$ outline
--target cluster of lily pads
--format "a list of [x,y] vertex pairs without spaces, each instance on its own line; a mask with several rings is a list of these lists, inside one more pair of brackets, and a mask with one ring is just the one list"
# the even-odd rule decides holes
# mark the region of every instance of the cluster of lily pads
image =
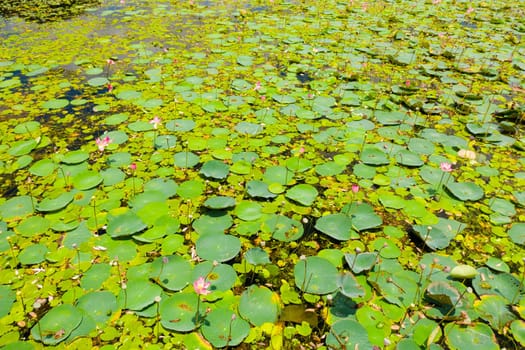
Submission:
[[[59,348],[172,348],[205,349],[242,346],[254,348],[415,349],[519,348],[525,345],[525,212],[525,159],[523,131],[525,59],[523,5],[499,1],[484,3],[437,1],[318,2],[260,1],[248,5],[232,2],[105,1],[101,8],[76,19],[39,25],[11,18],[0,59],[0,172],[2,197],[0,201],[0,345],[7,349],[35,349],[42,344]],[[35,57],[25,56],[29,46]]]

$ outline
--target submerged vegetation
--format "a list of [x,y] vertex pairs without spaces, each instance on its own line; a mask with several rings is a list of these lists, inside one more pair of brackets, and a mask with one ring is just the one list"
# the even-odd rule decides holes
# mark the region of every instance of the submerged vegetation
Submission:
[[60,20],[73,17],[82,14],[87,9],[100,5],[100,0],[10,0],[0,2],[0,15],[5,17],[16,16],[32,21],[41,22],[41,23],[46,22]]
[[105,0],[77,18],[40,24],[13,17],[0,22],[0,253],[0,345],[7,349],[38,349],[45,345],[71,349],[210,348],[329,349],[517,349],[525,346],[525,140],[523,134],[525,103],[525,8],[519,2],[499,1],[253,1],[181,2],[157,0]]

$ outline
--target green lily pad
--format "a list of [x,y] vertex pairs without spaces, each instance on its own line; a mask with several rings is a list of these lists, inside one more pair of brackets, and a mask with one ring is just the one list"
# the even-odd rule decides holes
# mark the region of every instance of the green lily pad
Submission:
[[219,179],[224,179],[228,176],[229,172],[229,166],[223,162],[218,160],[210,160],[205,162],[202,167],[200,171],[203,175],[210,178]]
[[247,262],[253,265],[263,265],[268,264],[271,262],[269,258],[269,254],[261,248],[259,247],[254,247],[256,248],[251,248],[245,253],[245,257]]
[[128,211],[122,214],[114,216],[112,215],[108,215],[108,220],[107,231],[109,235],[113,238],[129,236],[137,233],[145,229],[147,225],[141,220],[137,214],[131,211]]
[[97,186],[102,183],[103,179],[99,172],[87,170],[80,173],[76,175],[72,178],[72,182],[74,187],[79,190],[88,190]]
[[338,287],[337,281],[338,273],[337,268],[324,258],[313,256],[312,257],[308,257],[297,262],[294,268],[294,273],[295,283],[298,288],[306,293],[317,294],[327,294],[335,291]]
[[25,219],[20,222],[15,228],[15,232],[19,234],[24,237],[31,237],[45,233],[50,227],[50,222],[45,218],[38,216],[32,216]]
[[195,128],[196,124],[193,120],[189,119],[174,119],[176,120],[171,120],[166,122],[165,126],[167,130],[177,132],[185,132],[193,130]]
[[192,274],[192,267],[189,262],[189,261],[177,255],[171,255],[169,256],[165,256],[155,259],[151,266],[151,271],[150,278],[155,281],[164,288],[171,291],[177,291],[181,290],[191,282]]
[[236,216],[242,220],[249,221],[253,221],[259,219],[262,215],[262,207],[259,203],[250,201],[241,201],[236,207],[234,212]]
[[305,206],[311,206],[315,201],[318,195],[318,191],[314,186],[307,184],[300,184],[294,186],[287,191],[285,197],[292,200]]
[[31,335],[35,340],[40,341],[46,345],[55,345],[65,340],[81,323],[83,316],[83,312],[71,305],[67,304],[63,304],[55,307],[45,314],[31,330]]
[[285,242],[289,242],[297,240],[301,238],[304,232],[304,228],[302,224],[298,221],[287,217],[283,215],[273,214],[266,219],[262,228],[263,231],[267,232],[272,233],[272,237],[277,240]]
[[265,286],[258,286],[252,285],[241,294],[238,309],[241,316],[255,326],[260,326],[266,322],[273,323],[277,322],[280,307],[279,304],[279,299],[277,295]]
[[509,273],[501,272],[503,273],[496,273],[485,267],[478,268],[478,275],[472,280],[472,286],[478,295],[499,295],[506,299],[508,303],[512,303],[516,302],[516,299],[520,297],[523,290],[521,283],[516,277]]
[[478,185],[473,183],[467,182],[463,183],[451,182],[445,185],[448,190],[457,198],[463,201],[476,201],[484,197],[484,192],[482,188]]
[[36,148],[37,144],[38,144],[36,140],[32,139],[28,140],[25,140],[17,141],[9,148],[7,153],[12,156],[17,156],[15,157],[26,155]]
[[239,122],[235,127],[235,129],[238,133],[250,135],[256,135],[263,131],[264,127],[262,125],[249,122],[246,122],[242,121],[244,122]]
[[382,165],[389,164],[390,162],[385,153],[381,150],[375,147],[365,147],[361,153],[360,158],[363,163],[369,165]]
[[119,296],[119,306],[126,309],[136,311],[142,310],[155,302],[155,300],[159,298],[162,292],[162,288],[144,279],[130,279],[127,283],[125,289],[121,289]]
[[412,226],[419,236],[428,247],[436,250],[445,248],[449,245],[451,240],[467,226],[460,222],[454,220],[438,218],[438,224],[432,225],[416,225]]
[[215,196],[207,199],[203,204],[206,207],[212,209],[223,209],[231,207],[234,207],[236,204],[235,199],[231,197],[225,196]]
[[28,169],[31,174],[37,176],[45,177],[51,175],[55,170],[57,166],[55,162],[50,159],[46,158],[39,160],[36,162]]
[[113,312],[117,311],[117,300],[114,294],[108,291],[94,291],[86,294],[80,297],[77,302],[76,307],[83,310],[88,315],[94,320],[97,325],[104,325],[108,320]]
[[481,323],[477,323],[466,326],[453,323],[448,323],[445,327],[444,332],[447,345],[449,346],[451,350],[460,350],[472,348],[476,348],[478,350],[496,350],[500,348],[496,342],[495,336],[491,329],[488,325]]
[[331,237],[340,241],[344,241],[348,240],[352,238],[358,238],[358,234],[352,229],[352,220],[348,215],[344,214],[328,214],[318,219],[314,227],[321,232]]
[[195,180],[189,180],[180,184],[178,188],[177,189],[177,194],[184,199],[194,199],[198,197],[203,193],[204,189],[204,185],[201,181]]
[[233,286],[237,278],[237,274],[231,265],[225,264],[209,261],[204,261],[195,266],[193,270],[192,277],[193,282],[200,277],[205,277],[205,280],[210,283],[209,291],[214,292],[222,292],[230,290]]
[[346,253],[344,256],[347,263],[350,268],[353,272],[357,274],[363,271],[369,270],[376,264],[378,256],[377,252],[364,252],[357,254],[352,254]]
[[73,199],[75,195],[71,192],[65,192],[53,198],[45,197],[41,202],[36,205],[36,209],[41,212],[50,212],[59,210],[65,208]]
[[154,145],[156,149],[170,149],[175,147],[176,146],[177,138],[175,135],[160,135],[156,137],[154,141]]
[[197,253],[201,258],[212,261],[224,262],[232,259],[240,252],[241,244],[239,238],[233,236],[221,234],[207,234],[209,235],[204,235],[199,238],[196,243],[196,249]]
[[268,188],[269,186],[267,183],[259,180],[251,180],[246,183],[246,190],[248,194],[252,197],[271,198],[278,196],[274,193],[270,192]]
[[200,161],[200,157],[193,153],[184,151],[174,154],[174,165],[181,168],[191,168],[198,164]]
[[196,316],[198,304],[198,296],[194,293],[187,293],[183,292],[181,293],[177,293],[167,298],[162,299],[159,306],[159,312],[162,326],[167,329],[182,332],[189,332],[197,327],[195,315]]
[[418,154],[408,150],[401,150],[395,154],[395,158],[397,163],[407,166],[412,167],[419,167],[423,165],[424,163],[422,159],[420,158]]
[[22,250],[18,256],[18,259],[21,264],[27,265],[31,265],[40,263],[44,261],[46,255],[49,251],[46,245],[42,244],[34,244]]
[[3,317],[9,314],[10,310],[16,299],[16,295],[15,293],[9,286],[5,285],[0,285],[0,317]]
[[18,219],[33,213],[34,209],[34,203],[32,197],[24,195],[23,196],[19,196],[9,199],[0,206],[0,216],[5,220]]
[[373,347],[369,340],[367,331],[363,326],[356,321],[347,319],[336,321],[332,326],[326,340],[326,344],[331,347],[338,349],[342,347],[348,349],[353,349],[357,348],[363,350],[372,350]]
[[509,324],[517,318],[507,307],[508,303],[506,299],[498,295],[480,295],[480,300],[475,302],[475,310],[479,313],[481,318],[485,320],[490,324],[492,328],[496,330],[501,331]]
[[67,164],[78,164],[83,162],[89,158],[89,153],[85,151],[79,150],[75,150],[77,151],[71,151],[65,154],[61,160],[62,163]]
[[192,227],[201,235],[216,234],[220,234],[224,233],[227,229],[231,227],[233,223],[232,217],[224,211],[217,210],[213,210],[201,216],[192,223]]
[[248,336],[250,329],[249,324],[229,309],[223,308],[217,308],[208,313],[201,328],[203,336],[216,348],[220,348],[228,346],[234,346],[238,345]]
[[66,99],[53,99],[47,101],[42,104],[42,107],[48,109],[60,109],[66,107],[69,103],[70,102]]
[[525,243],[525,223],[513,223],[511,227],[508,232],[509,236],[513,242],[517,244],[524,245]]

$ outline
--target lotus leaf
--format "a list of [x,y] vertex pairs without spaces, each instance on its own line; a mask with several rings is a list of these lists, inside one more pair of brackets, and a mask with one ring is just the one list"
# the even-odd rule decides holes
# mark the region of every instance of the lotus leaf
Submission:
[[197,313],[198,301],[198,295],[194,293],[181,292],[183,293],[177,293],[167,298],[163,298],[160,303],[159,312],[162,326],[167,329],[182,332],[187,332],[196,328],[197,326],[195,317]]
[[208,313],[204,323],[202,326],[202,334],[214,347],[219,348],[229,346],[235,346],[239,344],[248,336],[250,329],[249,324],[229,309],[221,308],[217,308]]
[[448,323],[445,327],[444,333],[447,344],[452,350],[460,350],[474,347],[480,350],[496,350],[500,347],[496,343],[494,334],[488,325],[480,323],[476,323],[468,326],[460,325],[453,323]]
[[14,303],[16,299],[16,296],[14,291],[8,286],[4,285],[0,285],[0,317],[4,317],[5,316],[10,312],[11,308]]
[[366,329],[356,321],[348,319],[344,319],[336,322],[332,325],[327,337],[326,342],[330,347],[337,348],[343,347],[348,349],[353,348],[358,348],[364,350],[371,350],[374,348],[370,342]]
[[34,339],[42,342],[46,345],[55,345],[65,340],[80,324],[84,314],[77,308],[71,305],[64,304],[55,307],[45,314],[31,330],[31,335]]
[[502,331],[506,327],[513,321],[517,318],[507,307],[508,303],[506,299],[498,295],[482,295],[478,301],[477,299],[474,305],[481,318],[485,320],[490,324],[492,328],[498,331]]
[[45,233],[50,227],[50,222],[45,218],[37,216],[32,216],[27,218],[20,222],[18,226],[15,227],[15,232],[25,237],[31,237]]
[[262,207],[259,203],[250,201],[241,201],[235,208],[235,215],[242,220],[249,221],[253,221],[259,219],[262,215]]
[[311,206],[314,202],[318,196],[318,192],[314,186],[307,184],[300,184],[294,186],[287,191],[285,196],[289,199],[293,200],[305,206]]
[[142,310],[154,303],[157,298],[161,296],[162,288],[142,278],[140,279],[129,279],[126,284],[125,288],[121,289],[118,299],[119,301],[119,306],[126,309],[136,311]]
[[509,236],[514,243],[522,245],[525,244],[525,223],[513,223],[511,227],[508,232]]
[[273,193],[268,190],[269,185],[265,182],[257,180],[251,180],[246,183],[246,189],[248,194],[253,197],[269,198],[273,198],[277,195]]
[[446,184],[446,187],[454,196],[463,201],[476,201],[484,197],[484,192],[482,188],[475,183],[465,182],[463,183],[451,182]]
[[114,216],[112,215],[108,215],[108,224],[107,231],[109,235],[113,238],[129,236],[137,233],[145,229],[147,225],[141,220],[137,214],[131,211],[128,211],[122,214]]
[[55,162],[50,159],[46,158],[39,160],[32,165],[29,169],[29,171],[32,175],[44,177],[51,175],[55,170],[57,166]]
[[318,219],[314,227],[321,232],[333,238],[341,241],[345,241],[354,238],[358,238],[358,234],[353,230],[352,225],[352,220],[348,215],[344,214],[330,214],[322,217]]
[[271,263],[270,259],[269,258],[269,254],[261,248],[260,247],[256,247],[254,248],[250,248],[245,254],[245,258],[247,262],[253,265],[263,265]]
[[510,303],[514,303],[523,291],[523,287],[519,280],[510,273],[495,273],[484,267],[478,268],[478,274],[471,283],[478,295],[499,295],[506,299]]
[[164,288],[171,291],[177,291],[181,290],[191,282],[192,274],[192,267],[187,260],[177,255],[171,255],[158,258],[154,260],[151,266],[151,271],[150,278],[155,281]]
[[264,322],[269,322],[273,323],[276,322],[278,317],[280,308],[278,296],[265,286],[251,286],[241,294],[239,304],[239,312],[242,317],[246,319],[252,324],[256,326],[261,326]]
[[47,212],[56,211],[62,209],[68,205],[73,200],[74,194],[71,192],[65,192],[53,198],[45,197],[41,202],[36,205],[36,209],[41,212]]
[[338,273],[336,267],[327,260],[316,256],[308,257],[297,262],[294,268],[294,273],[295,283],[298,288],[305,292],[313,294],[327,294],[335,291],[338,287]]
[[224,211],[216,210],[212,210],[207,213],[201,216],[193,222],[192,227],[202,236],[210,234],[222,234],[229,228],[233,225],[233,220],[231,216]]
[[107,291],[95,291],[86,294],[80,297],[77,302],[76,307],[84,311],[85,313],[84,318],[87,315],[93,319],[97,325],[103,325],[110,318],[111,314],[117,310],[117,299],[111,292]]
[[272,237],[280,241],[287,242],[295,241],[301,238],[304,232],[304,228],[302,224],[296,220],[288,218],[287,216],[275,214],[272,214],[265,220],[262,229],[265,233],[266,232],[272,233]]
[[224,292],[229,290],[234,284],[237,278],[237,275],[234,269],[230,265],[208,261],[204,261],[195,266],[192,273],[192,280],[194,281],[201,277],[205,277],[206,282],[210,282],[210,286],[208,289],[212,292],[216,291],[220,292]]
[[42,244],[34,244],[22,250],[18,256],[18,261],[22,264],[27,265],[31,265],[40,263],[44,261],[46,255],[49,251],[46,245]]
[[174,162],[175,166],[182,168],[191,168],[198,164],[200,161],[200,157],[197,155],[191,152],[190,152],[185,151],[174,154]]
[[224,262],[232,259],[239,253],[241,246],[240,240],[236,237],[222,234],[208,234],[199,238],[196,243],[196,249],[197,253],[201,258],[212,261]]
[[202,194],[204,189],[204,185],[201,181],[195,180],[189,180],[180,184],[178,188],[177,189],[177,194],[184,199],[188,200],[189,199],[194,199],[198,197]]

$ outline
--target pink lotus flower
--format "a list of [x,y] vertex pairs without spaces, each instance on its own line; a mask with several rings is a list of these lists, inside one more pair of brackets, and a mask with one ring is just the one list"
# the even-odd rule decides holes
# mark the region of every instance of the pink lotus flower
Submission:
[[159,125],[163,124],[162,123],[162,120],[157,116],[156,116],[151,120],[148,122],[153,125],[154,129],[157,129]]
[[114,65],[115,63],[115,61],[111,59],[107,59],[107,64],[110,65]]
[[441,164],[440,162],[440,169],[445,172],[451,172],[452,170],[452,166],[451,164],[446,162],[442,162]]
[[112,92],[113,88],[114,88],[112,84],[110,83],[108,83],[107,86],[108,92]]
[[97,138],[95,142],[98,147],[99,151],[104,151],[106,147],[110,144],[112,140],[107,136],[105,138],[101,139],[102,138]]
[[259,91],[261,88],[261,84],[259,80],[258,82],[256,82],[254,89],[255,91]]
[[131,170],[131,171],[135,171],[137,168],[136,162],[135,164],[134,162],[130,164],[129,167]]
[[359,185],[355,184],[354,183],[351,187],[351,190],[354,194],[360,191],[358,190],[360,189]]
[[201,276],[193,283],[193,285],[195,292],[199,295],[207,295],[211,293],[211,291],[207,288],[209,288],[211,284],[210,282],[206,282],[205,278]]

